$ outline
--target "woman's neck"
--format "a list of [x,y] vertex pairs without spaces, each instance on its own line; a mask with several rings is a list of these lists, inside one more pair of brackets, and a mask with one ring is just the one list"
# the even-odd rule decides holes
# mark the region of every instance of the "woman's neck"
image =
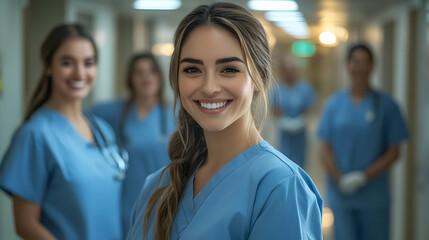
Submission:
[[248,148],[258,143],[263,140],[250,115],[237,120],[225,129],[217,132],[204,132],[207,149],[207,157],[206,166],[215,170],[218,170],[232,159]]
[[62,115],[67,119],[68,119],[71,124],[77,132],[81,137],[89,142],[94,142],[94,137],[92,133],[90,125],[82,111],[82,101],[66,101],[60,98],[51,97],[47,102],[46,105],[51,108],[58,112]]
[[63,100],[59,99],[55,99],[51,97],[46,103],[46,105],[53,109],[61,114],[73,123],[78,123],[83,120],[85,120],[85,119],[82,112],[82,101],[73,101],[67,102]]
[[139,117],[140,118],[145,118],[153,107],[159,102],[158,97],[154,96],[156,97],[137,97],[135,101],[136,106]]

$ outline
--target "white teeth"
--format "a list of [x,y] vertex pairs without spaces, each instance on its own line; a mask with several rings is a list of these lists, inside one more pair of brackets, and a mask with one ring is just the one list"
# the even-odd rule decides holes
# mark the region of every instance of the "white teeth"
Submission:
[[70,85],[75,88],[84,88],[87,84],[87,82],[85,81],[69,81],[69,85]]
[[210,110],[216,109],[224,107],[227,103],[227,101],[223,102],[213,103],[207,103],[199,102],[202,107]]

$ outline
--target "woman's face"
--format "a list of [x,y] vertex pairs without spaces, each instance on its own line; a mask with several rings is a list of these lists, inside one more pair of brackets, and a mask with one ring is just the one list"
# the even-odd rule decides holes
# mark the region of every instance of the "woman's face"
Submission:
[[52,97],[56,98],[60,98],[67,101],[83,100],[89,93],[95,82],[97,71],[97,64],[94,47],[89,40],[82,38],[72,38],[65,41],[56,51],[53,56],[51,65],[47,70],[46,74],[52,77],[53,84],[52,88]]
[[348,62],[348,70],[353,82],[357,84],[368,84],[369,82],[369,78],[372,71],[372,62],[369,55],[365,50],[358,49],[354,51],[353,52]]
[[143,58],[136,61],[134,65],[132,76],[132,83],[133,89],[137,96],[147,98],[154,97],[158,96],[160,88],[160,77],[156,70],[152,60],[148,58]]
[[189,34],[183,45],[180,53],[179,66],[178,83],[181,103],[185,109],[205,131],[220,131],[237,122],[247,123],[252,120],[251,111],[251,105],[254,92],[254,85],[244,62],[244,57],[239,43],[233,35],[222,28],[215,25],[208,25],[196,28]]

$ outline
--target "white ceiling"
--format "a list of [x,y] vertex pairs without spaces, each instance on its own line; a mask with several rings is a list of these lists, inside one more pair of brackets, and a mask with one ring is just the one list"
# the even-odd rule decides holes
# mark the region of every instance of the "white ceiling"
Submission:
[[[319,31],[320,28],[327,25],[346,28],[351,24],[356,24],[374,17],[388,7],[398,3],[411,1],[413,0],[296,0],[300,10],[303,14],[307,22],[310,27],[310,31]],[[119,15],[123,17],[141,16],[148,19],[164,19],[173,23],[176,23],[194,8],[199,5],[212,3],[215,0],[182,0],[182,6],[177,10],[168,11],[138,10],[133,9],[132,5],[134,0],[87,0],[86,1],[110,3],[114,8],[118,10]],[[247,0],[233,0],[232,2],[247,7]],[[256,16],[263,17],[264,12],[258,11],[252,11]],[[72,0],[75,1],[85,1],[85,0]],[[313,33],[313,35],[318,35],[318,33]]]

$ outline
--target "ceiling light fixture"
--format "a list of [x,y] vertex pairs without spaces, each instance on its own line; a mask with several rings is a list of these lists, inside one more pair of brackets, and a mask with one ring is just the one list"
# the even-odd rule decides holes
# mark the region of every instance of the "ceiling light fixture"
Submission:
[[337,41],[336,38],[335,34],[332,32],[323,32],[319,35],[319,39],[322,44],[327,45],[335,45],[336,41]]
[[281,0],[275,1],[266,1],[256,0],[252,0],[248,2],[248,7],[253,10],[264,11],[269,11],[273,10],[274,11],[294,11],[298,10],[298,6],[296,2],[291,0],[285,1],[279,1]]
[[136,0],[134,3],[134,9],[143,10],[173,10],[178,9],[181,5],[181,1],[179,0],[159,0],[155,1],[151,0]]
[[270,21],[274,22],[278,22],[291,21],[291,22],[298,21],[305,21],[305,20],[301,12],[297,11],[267,11],[265,14],[265,18]]

